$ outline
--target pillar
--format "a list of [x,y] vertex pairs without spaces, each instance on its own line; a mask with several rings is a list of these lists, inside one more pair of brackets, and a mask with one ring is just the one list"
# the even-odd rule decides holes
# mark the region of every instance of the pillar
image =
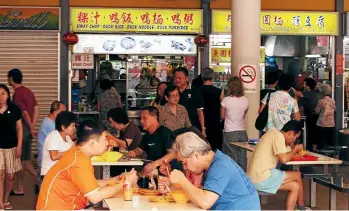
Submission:
[[70,18],[69,13],[70,9],[69,4],[69,0],[62,0],[60,1],[61,11],[61,18],[60,22],[61,26],[60,37],[60,68],[59,72],[60,76],[60,91],[60,101],[61,101],[67,105],[67,108],[70,108],[70,105],[68,105],[68,96],[70,93],[69,89],[68,91],[69,77],[69,64],[68,51],[68,47],[62,40],[63,35],[68,32],[69,32],[69,16]]
[[[335,76],[334,78],[335,82],[335,86],[331,88],[335,90],[335,94],[334,98],[336,103],[335,124],[336,122],[335,145],[341,145],[339,130],[343,128],[344,114],[344,82],[343,69],[344,65],[343,42],[344,38],[343,33],[343,26],[344,0],[336,0],[335,3],[336,10],[339,14],[338,30],[339,32],[338,36],[335,37],[335,49],[334,62]],[[342,69],[336,67],[339,61],[343,64],[341,65]]]
[[[259,138],[259,133],[254,125],[257,117],[260,104],[260,47],[261,43],[260,24],[261,0],[232,0],[231,22],[232,24],[231,32],[232,38],[231,42],[232,74],[236,76],[243,75],[245,90],[245,96],[249,99],[250,108],[247,114],[246,120],[246,127],[249,138]],[[240,74],[240,70],[245,66],[244,70],[243,74]],[[249,68],[248,66],[253,67],[254,71]]]
[[[211,16],[210,1],[206,0],[202,0],[201,2],[201,6],[203,13],[203,34],[208,37],[209,37],[211,30]],[[208,67],[209,67],[209,54],[210,48],[208,43],[200,54],[201,58],[200,59],[201,64],[200,65],[201,69],[199,71],[198,69],[198,74],[200,74],[202,69]]]

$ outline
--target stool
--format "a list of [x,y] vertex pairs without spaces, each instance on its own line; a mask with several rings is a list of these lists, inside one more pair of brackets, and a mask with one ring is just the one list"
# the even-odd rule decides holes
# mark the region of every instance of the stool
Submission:
[[259,191],[257,189],[258,194],[260,198],[261,204],[264,205],[262,204],[267,204],[267,196],[269,195],[273,195],[275,194]]

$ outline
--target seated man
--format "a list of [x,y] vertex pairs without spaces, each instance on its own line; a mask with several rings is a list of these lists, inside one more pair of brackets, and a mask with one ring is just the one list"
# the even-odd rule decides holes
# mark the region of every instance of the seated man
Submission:
[[147,159],[153,161],[145,166],[144,171],[145,175],[149,175],[156,169],[166,161],[171,161],[176,157],[170,150],[173,142],[171,130],[165,127],[160,125],[159,120],[159,113],[158,109],[152,106],[143,108],[141,115],[141,123],[143,128],[146,132],[137,148],[128,152],[128,157],[138,157],[142,155],[144,150],[147,154]]
[[[203,178],[203,189],[194,186],[185,176],[181,171],[175,170],[171,172],[169,177],[171,184],[179,185],[183,191],[187,194],[192,202],[201,208],[207,210],[260,210],[260,201],[256,190],[245,172],[228,156],[224,154],[219,150],[213,151],[208,143],[193,132],[187,132],[177,137],[172,148],[178,160],[182,162],[184,168],[196,175],[199,175],[205,172],[205,176]],[[159,179],[159,183],[167,183],[166,180]]]
[[300,136],[302,128],[300,123],[294,119],[284,125],[280,132],[275,129],[272,129],[262,136],[254,151],[252,160],[249,166],[247,173],[254,184],[256,189],[260,191],[274,194],[279,190],[285,190],[289,192],[286,203],[286,210],[294,210],[297,202],[297,208],[300,210],[305,210],[303,196],[303,184],[300,172],[298,171],[281,171],[275,168],[279,162],[285,164],[292,159],[292,157],[303,149],[303,145],[295,145],[291,151],[287,153],[287,146],[292,146],[296,139]]
[[[61,157],[59,161],[48,171],[43,181],[38,199],[36,209],[39,210],[83,210],[87,205],[89,201],[94,204],[98,203],[105,199],[110,198],[122,191],[123,185],[121,181],[123,179],[124,175],[104,180],[96,180],[93,167],[90,158],[94,156],[101,155],[105,152],[108,146],[106,139],[107,133],[105,128],[96,122],[92,121],[85,121],[78,126],[77,133],[77,144],[75,145]],[[133,170],[127,174],[127,179],[133,184],[137,184],[137,173]],[[106,186],[111,183],[119,183],[113,186]]]

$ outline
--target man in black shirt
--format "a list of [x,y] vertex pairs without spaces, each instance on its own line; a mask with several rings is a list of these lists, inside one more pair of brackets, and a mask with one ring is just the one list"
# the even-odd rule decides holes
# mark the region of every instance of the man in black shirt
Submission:
[[171,161],[175,158],[175,154],[170,151],[173,143],[172,132],[171,130],[165,127],[160,125],[159,120],[159,113],[158,109],[152,106],[143,108],[141,115],[141,123],[143,128],[146,132],[143,137],[138,147],[128,153],[128,157],[137,157],[141,155],[144,150],[147,154],[147,159],[153,161],[145,166],[144,173],[148,175],[155,169],[161,165],[166,161]]
[[180,90],[180,97],[179,104],[183,105],[187,110],[190,120],[193,126],[197,127],[202,133],[204,137],[206,137],[204,112],[203,114],[204,104],[202,94],[200,90],[200,89],[192,87],[189,83],[189,73],[187,69],[183,67],[180,67],[176,69],[175,74],[175,84]]
[[275,92],[276,90],[275,88],[278,84],[279,77],[279,73],[276,71],[271,71],[268,73],[268,77],[266,77],[267,81],[266,82],[266,88],[261,90],[260,93],[260,101],[262,101],[267,94],[270,93]]

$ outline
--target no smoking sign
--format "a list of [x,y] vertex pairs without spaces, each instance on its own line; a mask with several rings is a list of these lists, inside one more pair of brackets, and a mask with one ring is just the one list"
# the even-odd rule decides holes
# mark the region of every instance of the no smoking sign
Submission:
[[239,77],[242,82],[243,82],[246,94],[247,93],[255,93],[256,91],[257,82],[256,79],[257,75],[256,68],[254,65],[240,65],[239,72]]

